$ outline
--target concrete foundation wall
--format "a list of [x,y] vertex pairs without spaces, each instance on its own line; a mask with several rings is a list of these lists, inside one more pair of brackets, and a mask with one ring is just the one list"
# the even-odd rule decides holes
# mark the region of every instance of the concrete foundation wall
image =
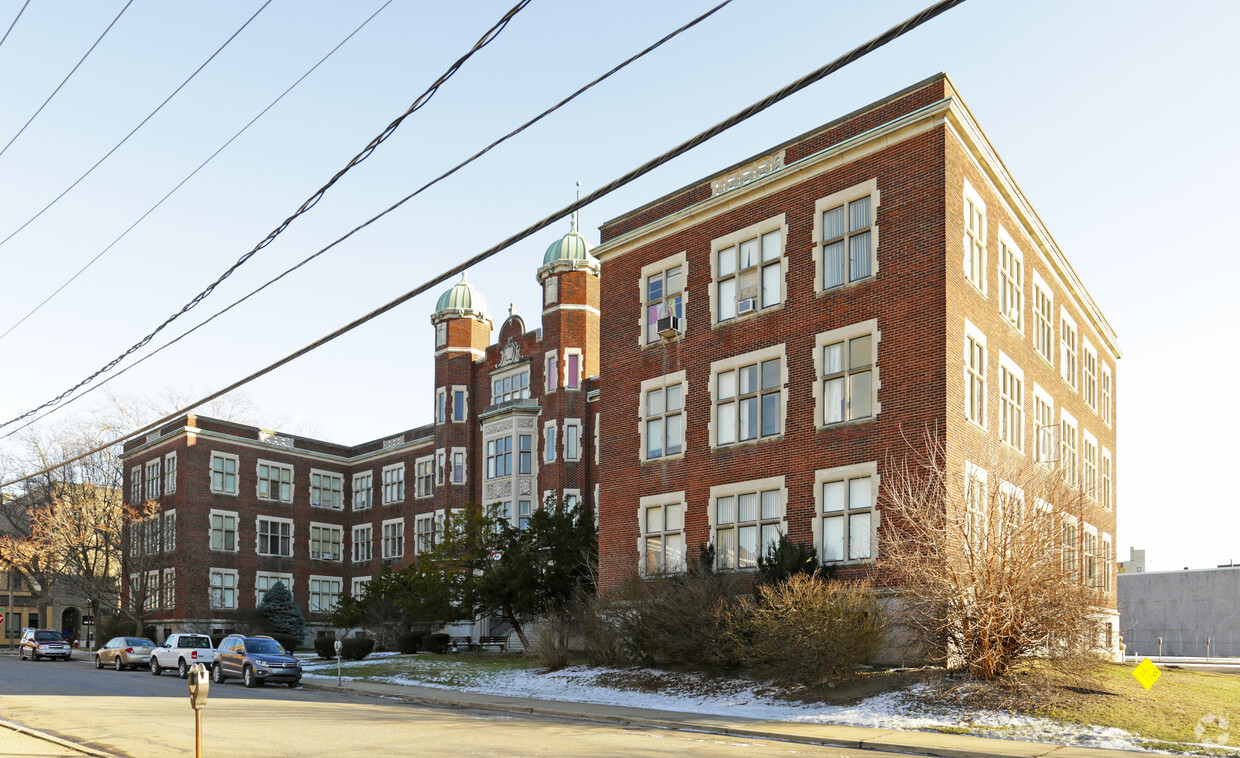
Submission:
[[[1240,567],[1182,571],[1120,574],[1118,578],[1118,601],[1123,627],[1123,634],[1128,654],[1155,656],[1159,654],[1159,637],[1163,640],[1161,654],[1169,656],[1203,656],[1240,657]],[[1211,644],[1207,652],[1207,639]]]

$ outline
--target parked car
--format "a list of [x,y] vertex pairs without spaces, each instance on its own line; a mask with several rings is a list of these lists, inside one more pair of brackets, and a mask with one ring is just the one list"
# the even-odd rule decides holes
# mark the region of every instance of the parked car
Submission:
[[68,661],[71,656],[71,647],[63,638],[60,631],[45,629],[26,628],[23,632],[19,645],[19,659],[37,661],[41,658],[58,659]]
[[134,637],[115,637],[94,653],[96,668],[103,668],[108,665],[112,666],[118,671],[138,666],[148,666],[151,652],[156,643],[146,638]]
[[254,687],[269,681],[284,682],[291,688],[297,687],[302,675],[301,662],[286,652],[273,638],[264,636],[248,637],[240,635],[232,635],[222,640],[216,651],[215,665],[212,672],[214,682],[221,685],[228,677],[241,677],[247,687]]
[[154,648],[150,654],[149,665],[152,674],[158,676],[165,669],[176,668],[178,675],[182,680],[187,678],[190,666],[200,662],[208,669],[212,668],[215,658],[215,650],[208,635],[200,634],[176,633],[168,636],[164,643]]

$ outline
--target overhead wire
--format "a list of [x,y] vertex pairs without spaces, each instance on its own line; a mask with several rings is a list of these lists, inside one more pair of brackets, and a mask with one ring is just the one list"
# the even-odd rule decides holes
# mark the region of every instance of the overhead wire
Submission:
[[0,46],[2,46],[23,14],[30,2],[30,0],[26,0],[10,25],[1,39],[0,37]]
[[262,249],[266,247],[290,226],[293,221],[313,208],[332,186],[347,172],[370,156],[380,144],[390,137],[405,119],[428,103],[441,86],[455,74],[473,55],[493,41],[506,27],[513,17],[527,6],[532,0],[521,0],[478,40],[468,52],[456,61],[426,90],[414,102],[407,110],[392,122],[343,168],[336,172],[327,183],[318,189],[295,211],[253,248],[243,255],[210,284],[177,311],[168,317],[153,330],[111,361],[57,396],[11,419],[0,424],[1,429],[30,416],[42,409],[58,403],[99,376],[111,370],[126,358],[146,345],[165,328],[204,300],[224,281]]
[[99,36],[78,62],[36,111],[0,151],[0,157],[4,154],[50,102],[76,72],[134,1],[128,0],[112,21]]
[[[0,489],[49,472],[57,468],[74,463],[124,441],[157,429],[193,409],[229,393],[281,367],[363,325],[463,271],[493,256],[561,219],[626,185],[714,137],[808,87],[847,65],[884,46],[960,4],[966,0],[940,0],[879,35],[681,143],[507,238],[377,308],[278,360],[149,424],[45,469],[0,484]],[[384,214],[379,215],[362,225],[368,225]]]
[[22,425],[0,436],[0,440],[6,439],[82,398],[182,340],[342,243],[369,224],[390,213],[426,190],[482,157],[497,146],[518,135],[629,65],[653,51],[680,34],[694,27],[734,1],[724,0],[718,4],[615,66],[526,122],[504,135],[442,174],[423,185],[365,223],[353,229],[183,333],[135,361],[125,368]]
[[196,175],[308,77],[381,12],[395,0],[387,0],[383,4],[292,84],[169,191],[110,243],[43,300],[13,324],[0,334],[0,341],[37,312],[107,253],[191,179]]

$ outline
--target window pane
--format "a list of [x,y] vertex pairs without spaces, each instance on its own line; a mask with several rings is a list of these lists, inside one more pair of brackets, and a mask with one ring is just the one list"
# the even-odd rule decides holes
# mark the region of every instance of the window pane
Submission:
[[849,559],[856,559],[870,558],[871,554],[871,536],[870,531],[871,513],[862,513],[849,516]]
[[665,570],[672,572],[681,572],[685,570],[684,538],[682,534],[670,534],[665,536],[664,550],[665,548]]
[[719,251],[718,256],[718,277],[726,276],[736,271],[736,248],[734,246]]
[[735,522],[736,515],[735,506],[735,498],[731,496],[719,498],[716,503],[717,509],[717,524],[722,525],[730,524]]
[[663,420],[660,418],[647,421],[646,434],[647,458],[658,457],[662,455],[663,428]]
[[761,436],[769,436],[779,434],[781,422],[781,392],[772,392],[762,396]]
[[751,568],[757,565],[758,535],[757,526],[747,526],[739,528],[739,535],[738,568]]
[[663,299],[663,277],[660,275],[650,277],[647,281],[647,301],[650,302]]
[[854,338],[849,341],[850,362],[850,368],[854,369],[869,366],[872,362],[872,338],[869,334],[860,337]]
[[845,247],[844,240],[824,246],[824,289],[844,285],[845,259],[844,253]]
[[681,409],[681,399],[682,389],[681,385],[677,384],[666,388],[666,410],[670,413]]
[[756,266],[758,262],[759,242],[758,238],[754,238],[740,243],[740,268],[744,269]]
[[661,536],[654,536],[646,538],[646,574],[655,574],[660,573],[663,569],[663,541]]
[[844,220],[845,218],[844,206],[840,206],[823,213],[823,240],[830,240],[842,236],[845,232]]
[[683,439],[683,417],[678,414],[666,417],[666,447],[665,452],[670,455],[681,452]]
[[773,389],[780,386],[780,359],[774,359],[763,362],[761,366],[761,388],[764,390]]
[[764,555],[770,549],[778,545],[780,533],[778,524],[765,524],[761,526],[761,544],[760,549]]
[[778,304],[781,300],[781,267],[779,263],[766,265],[762,271],[762,290],[761,303],[763,307],[767,307]]
[[757,417],[758,409],[756,397],[750,397],[739,400],[740,410],[740,425],[739,440],[748,440],[756,437],[758,430],[758,421]]
[[845,507],[846,485],[844,481],[835,481],[823,483],[823,508],[824,512],[842,511]]
[[756,364],[739,368],[740,385],[739,390],[740,394],[748,394],[756,392],[758,388],[757,380],[758,378],[758,367]]
[[849,207],[850,231],[857,231],[866,228],[870,226],[870,197],[867,196],[849,203]]
[[681,268],[678,266],[668,270],[664,273],[665,291],[670,295],[681,291],[682,287],[681,276]]
[[854,419],[867,418],[872,415],[872,375],[870,370],[849,375],[849,418]]
[[871,253],[870,232],[867,231],[853,236],[849,240],[850,274],[850,280],[855,281],[867,277],[871,274]]
[[666,529],[670,531],[679,530],[683,529],[684,523],[684,505],[670,505],[665,507],[665,511]]
[[646,509],[646,527],[645,531],[649,533],[663,532],[663,507],[654,507]]
[[763,235],[761,239],[761,257],[763,262],[774,260],[780,257],[780,232],[774,231]]
[[824,347],[823,358],[824,366],[823,370],[825,376],[843,371],[843,356],[844,342],[828,345]]
[[845,397],[843,376],[824,382],[824,397],[825,423],[833,423],[845,420],[844,407]]
[[758,497],[757,493],[747,493],[738,496],[739,511],[738,520],[741,522],[757,521],[758,509]]
[[716,558],[718,566],[726,568],[732,568],[736,566],[737,556],[736,532],[735,529],[718,530],[717,537]]
[[721,405],[718,408],[718,419],[717,444],[723,444],[732,443],[736,441],[736,417],[737,407],[735,402]]
[[761,493],[761,519],[774,519],[779,517],[780,495],[780,491],[776,490],[770,490]]
[[647,392],[647,405],[646,416],[662,414],[664,411],[663,390],[657,389]]
[[736,317],[736,280],[734,278],[723,281],[719,283],[719,320],[724,320]]
[[843,542],[844,536],[844,520],[842,516],[823,519],[823,561],[838,561],[844,558]]
[[718,381],[718,398],[721,400],[726,400],[735,396],[736,392],[736,371],[726,371],[719,374]]
[[861,509],[870,508],[872,501],[872,485],[870,477],[863,477],[850,480],[849,485],[849,507],[853,509]]

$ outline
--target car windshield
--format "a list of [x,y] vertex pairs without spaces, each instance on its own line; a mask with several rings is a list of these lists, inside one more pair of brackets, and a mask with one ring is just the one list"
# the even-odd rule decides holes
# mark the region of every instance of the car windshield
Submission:
[[61,641],[62,637],[59,633],[52,631],[39,631],[35,633],[35,639],[38,641]]
[[143,638],[126,638],[125,643],[127,646],[134,647],[152,647],[155,645],[151,640]]
[[248,639],[245,643],[245,650],[250,653],[271,654],[282,654],[283,650],[278,643],[273,640],[259,639]]
[[205,637],[182,637],[180,640],[180,646],[186,648],[210,648],[210,640]]

